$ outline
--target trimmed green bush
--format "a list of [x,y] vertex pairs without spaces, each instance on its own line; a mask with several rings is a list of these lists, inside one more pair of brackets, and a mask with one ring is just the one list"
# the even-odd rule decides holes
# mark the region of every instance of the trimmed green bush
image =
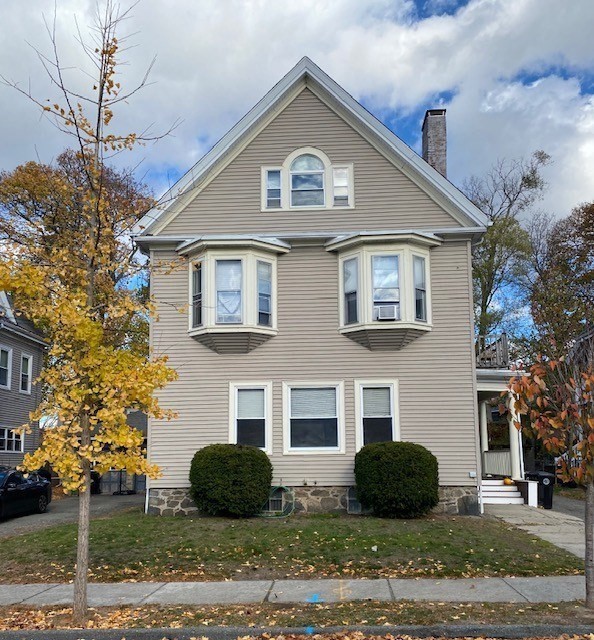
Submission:
[[229,444],[214,444],[197,451],[193,458],[190,471],[191,495],[200,511],[207,514],[237,517],[248,517],[260,513],[269,495],[272,479],[272,466],[268,457],[262,450],[252,446]]
[[438,464],[434,455],[424,447],[418,444],[407,442],[382,442],[366,445],[355,456],[356,494],[363,507],[370,509],[375,516],[390,518],[414,518],[425,514],[438,504]]

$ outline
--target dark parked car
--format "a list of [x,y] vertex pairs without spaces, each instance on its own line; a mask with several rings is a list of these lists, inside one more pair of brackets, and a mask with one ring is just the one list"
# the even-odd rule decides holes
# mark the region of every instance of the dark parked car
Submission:
[[51,500],[52,494],[51,482],[36,473],[31,473],[26,477],[19,471],[0,466],[0,517],[31,512],[44,513]]

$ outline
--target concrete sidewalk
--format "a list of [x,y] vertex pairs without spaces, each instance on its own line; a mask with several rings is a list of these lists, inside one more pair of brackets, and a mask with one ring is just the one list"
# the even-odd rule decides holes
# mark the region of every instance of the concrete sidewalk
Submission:
[[[129,583],[89,584],[89,606],[146,605],[205,605],[263,603],[329,603],[360,600],[388,601],[409,600],[444,602],[473,602],[552,603],[585,599],[585,581],[583,576],[554,576],[556,577],[448,579],[300,580],[213,582]],[[73,588],[72,584],[29,584],[25,585],[0,585],[0,605],[20,604],[34,606],[72,604]]]
[[525,505],[485,505],[485,513],[495,517],[529,533],[547,541],[581,558],[585,558],[585,531],[583,519],[556,511],[529,507]]

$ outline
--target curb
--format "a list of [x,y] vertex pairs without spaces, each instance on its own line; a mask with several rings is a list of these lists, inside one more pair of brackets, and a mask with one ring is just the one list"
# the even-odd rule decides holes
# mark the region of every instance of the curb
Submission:
[[320,627],[316,628],[250,627],[210,627],[206,626],[175,629],[168,628],[99,630],[91,629],[1,631],[0,640],[123,640],[194,640],[204,638],[212,640],[235,640],[239,637],[248,636],[258,636],[264,633],[271,635],[303,635],[326,634],[345,632],[361,632],[368,635],[384,636],[388,634],[396,637],[405,635],[420,638],[433,638],[437,637],[450,638],[495,638],[508,639],[554,637],[565,634],[574,635],[583,635],[592,633],[594,625],[495,625],[462,624],[458,625],[446,625],[368,626]]

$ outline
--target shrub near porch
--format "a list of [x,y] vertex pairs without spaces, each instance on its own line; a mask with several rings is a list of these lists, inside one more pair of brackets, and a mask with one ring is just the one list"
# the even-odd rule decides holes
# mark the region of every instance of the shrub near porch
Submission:
[[[90,547],[91,553],[90,578],[93,582],[156,580],[161,581],[325,577],[427,577],[522,576],[579,573],[582,567],[579,559],[541,540],[495,520],[475,517],[430,517],[414,520],[388,520],[359,516],[303,516],[279,519],[255,518],[241,521],[217,518],[148,517],[136,512],[92,521]],[[62,525],[37,533],[3,539],[0,548],[0,572],[3,582],[21,583],[42,581],[57,582],[71,579],[75,558],[76,525]]]

